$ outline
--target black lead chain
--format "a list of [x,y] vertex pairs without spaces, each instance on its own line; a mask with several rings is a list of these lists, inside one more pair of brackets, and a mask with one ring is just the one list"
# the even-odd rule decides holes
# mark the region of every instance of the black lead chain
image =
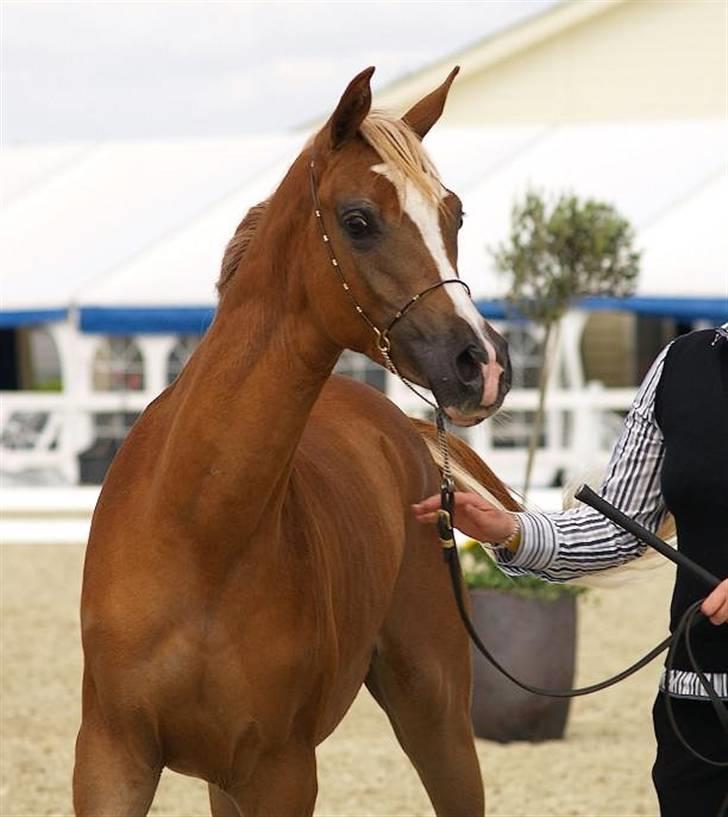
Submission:
[[[520,688],[537,695],[561,698],[583,695],[603,689],[629,676],[648,663],[672,644],[667,663],[671,668],[671,658],[678,637],[684,630],[688,652],[692,655],[689,634],[690,626],[697,615],[695,605],[686,612],[675,634],[661,643],[631,667],[603,682],[579,689],[563,690],[547,690],[522,683],[500,665],[483,644],[470,619],[463,597],[462,574],[454,534],[455,486],[451,468],[444,413],[439,406],[420,392],[402,376],[392,359],[389,333],[396,323],[424,296],[447,284],[454,283],[464,286],[470,296],[470,290],[466,283],[458,278],[439,281],[416,294],[398,311],[384,330],[379,328],[356,300],[336,257],[324,224],[317,188],[314,158],[309,162],[309,180],[314,212],[322,240],[326,247],[330,263],[334,269],[341,285],[355,310],[375,334],[377,347],[389,371],[394,374],[412,391],[435,410],[438,443],[443,461],[441,469],[440,504],[437,521],[437,528],[445,559],[448,564],[455,598],[461,619],[474,645],[493,666]],[[720,702],[709,680],[695,664],[700,679],[706,688],[723,726],[728,730],[728,718],[725,714],[725,706],[719,711]],[[692,754],[713,765],[728,766],[728,762],[711,760],[700,755],[687,744],[675,723],[668,695],[668,715],[678,737]],[[717,579],[693,564],[692,568],[703,572],[702,579],[717,584]],[[722,327],[717,333],[712,345],[728,336],[727,328]],[[674,550],[670,556],[656,544],[639,534],[635,534],[675,561]],[[577,497],[589,502],[585,497],[589,489],[583,489]],[[728,806],[728,798],[721,809],[721,817]],[[610,516],[603,508],[599,507],[600,512]],[[609,511],[618,511],[609,505]]]
[[438,441],[443,461],[441,468],[440,499],[440,507],[437,517],[437,524],[438,534],[446,561],[452,561],[453,558],[457,559],[457,555],[455,543],[454,524],[455,485],[451,469],[445,424],[445,419],[442,411],[438,408],[436,412],[436,422]]

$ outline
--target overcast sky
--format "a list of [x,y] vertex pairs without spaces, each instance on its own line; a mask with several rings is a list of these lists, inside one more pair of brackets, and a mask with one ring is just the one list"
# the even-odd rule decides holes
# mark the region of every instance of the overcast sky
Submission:
[[2,137],[4,142],[123,138],[152,138],[209,136],[294,127],[331,110],[349,79],[366,65],[377,65],[374,89],[554,4],[555,0],[493,0],[434,2],[231,2],[165,0],[50,2],[43,0],[0,0],[1,28]]

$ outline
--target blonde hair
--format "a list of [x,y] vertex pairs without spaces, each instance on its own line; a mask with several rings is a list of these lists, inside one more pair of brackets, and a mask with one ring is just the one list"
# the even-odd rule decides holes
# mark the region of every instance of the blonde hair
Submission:
[[220,274],[216,285],[219,299],[223,296],[236,272],[244,255],[248,248],[254,236],[259,223],[267,208],[268,202],[267,199],[250,208],[246,215],[238,226],[233,236],[227,244],[222,261]]
[[374,110],[366,117],[360,127],[360,132],[365,141],[376,151],[389,168],[404,179],[410,180],[425,197],[439,204],[441,197],[442,185],[434,164],[423,147],[419,138],[406,122],[380,111]]
[[[361,136],[378,154],[391,170],[402,178],[410,180],[423,195],[434,202],[440,205],[442,186],[438,174],[432,161],[424,149],[419,138],[405,121],[376,110],[370,112],[360,127]],[[220,274],[216,285],[219,297],[223,296],[235,274],[254,236],[259,223],[267,209],[269,198],[252,207],[238,226],[233,236],[227,245],[223,256]]]

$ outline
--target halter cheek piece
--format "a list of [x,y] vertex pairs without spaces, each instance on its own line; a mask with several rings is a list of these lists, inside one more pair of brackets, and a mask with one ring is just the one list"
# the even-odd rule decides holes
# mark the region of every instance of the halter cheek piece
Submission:
[[428,294],[447,284],[454,283],[463,286],[471,298],[471,291],[468,285],[459,278],[444,279],[424,289],[410,298],[394,315],[388,324],[383,330],[378,327],[357,301],[336,257],[323,221],[315,174],[315,160],[311,159],[309,166],[309,184],[317,223],[332,266],[336,272],[340,283],[355,310],[374,333],[378,350],[382,356],[389,371],[398,377],[401,382],[422,400],[430,405],[435,411],[438,443],[443,460],[440,489],[441,501],[437,522],[438,535],[447,561],[456,553],[453,523],[454,499],[455,486],[450,464],[444,414],[439,405],[428,398],[407,381],[397,368],[391,357],[391,331],[400,319],[419,301]]

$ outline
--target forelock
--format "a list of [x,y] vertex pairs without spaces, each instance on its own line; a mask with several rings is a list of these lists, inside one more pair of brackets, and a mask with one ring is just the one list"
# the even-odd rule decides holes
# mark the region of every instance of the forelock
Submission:
[[379,111],[371,111],[360,127],[360,132],[365,141],[376,151],[387,166],[390,173],[400,177],[403,181],[408,180],[428,199],[437,205],[441,201],[443,187],[434,164],[423,147],[420,139],[404,121]]

